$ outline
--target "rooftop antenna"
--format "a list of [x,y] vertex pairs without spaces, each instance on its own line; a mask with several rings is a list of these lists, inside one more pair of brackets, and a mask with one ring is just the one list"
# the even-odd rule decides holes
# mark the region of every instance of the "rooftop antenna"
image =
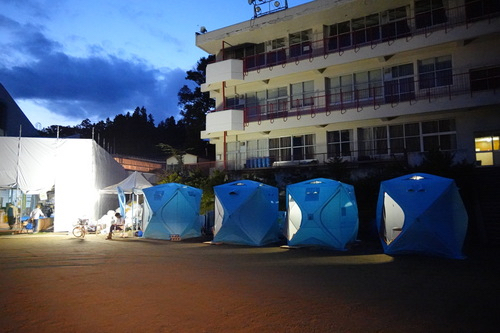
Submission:
[[287,0],[248,0],[248,4],[254,6],[254,18],[255,18],[283,10],[288,8]]

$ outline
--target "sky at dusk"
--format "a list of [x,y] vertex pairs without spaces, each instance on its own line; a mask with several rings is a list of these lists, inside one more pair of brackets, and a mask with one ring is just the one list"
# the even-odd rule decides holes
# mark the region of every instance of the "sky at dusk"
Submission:
[[[253,7],[245,0],[182,1],[160,0],[0,0],[0,80],[32,123],[39,128],[55,125],[75,126],[87,119],[96,122],[144,106],[153,116],[156,123],[171,116],[178,117],[179,111],[177,94],[182,86],[190,83],[185,80],[186,71],[194,69],[198,60],[208,54],[195,46],[195,34],[203,25],[209,31],[248,20],[253,17]],[[288,0],[289,8],[312,1],[310,0]]]

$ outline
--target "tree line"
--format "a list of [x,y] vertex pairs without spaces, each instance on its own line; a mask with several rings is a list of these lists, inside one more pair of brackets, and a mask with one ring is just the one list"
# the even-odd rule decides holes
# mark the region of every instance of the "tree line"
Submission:
[[193,90],[185,84],[178,93],[179,102],[178,104],[181,108],[179,121],[173,115],[161,121],[156,126],[153,116],[147,113],[146,107],[136,107],[134,111],[116,115],[112,121],[109,117],[94,124],[88,119],[83,120],[78,126],[62,126],[52,125],[40,131],[40,135],[46,137],[69,137],[92,138],[105,149],[112,154],[124,155],[154,159],[164,158],[166,152],[164,147],[167,146],[209,159],[213,159],[215,149],[208,142],[200,139],[200,132],[205,129],[206,113],[215,107],[214,100],[209,97],[209,93],[201,93],[201,84],[205,82],[207,64],[212,61],[212,55],[198,61],[195,69],[186,72],[186,79],[195,83]]

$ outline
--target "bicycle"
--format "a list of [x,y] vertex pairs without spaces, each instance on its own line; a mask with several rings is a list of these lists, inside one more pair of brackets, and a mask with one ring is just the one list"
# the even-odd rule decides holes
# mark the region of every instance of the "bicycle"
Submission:
[[83,238],[85,237],[87,230],[88,219],[81,219],[79,218],[76,226],[74,227],[72,232],[75,237],[84,239]]

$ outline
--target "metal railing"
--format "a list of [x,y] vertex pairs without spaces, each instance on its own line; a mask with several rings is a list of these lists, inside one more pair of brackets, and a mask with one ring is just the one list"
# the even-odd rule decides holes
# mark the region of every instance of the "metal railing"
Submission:
[[[361,47],[368,46],[374,48],[377,44],[384,43],[392,44],[397,39],[405,39],[409,41],[413,36],[422,35],[428,36],[435,31],[443,30],[447,31],[458,26],[464,26],[468,29],[471,24],[480,21],[490,21],[500,15],[500,6],[496,1],[478,0],[464,5],[450,8],[442,8],[435,10],[416,14],[412,17],[405,17],[385,23],[381,23],[361,29],[348,29],[353,31],[322,37],[316,40],[306,41],[271,51],[243,57],[245,76],[251,71],[278,66],[284,67],[290,63],[298,63],[304,60],[312,61],[317,57],[327,57],[332,54],[342,55],[346,50],[353,50],[357,52]],[[222,52],[222,61],[231,58],[231,53],[223,47]]]
[[[351,88],[339,88],[331,92],[320,91],[311,97],[297,99],[289,98],[274,102],[253,106],[227,106],[226,109],[240,109],[244,111],[244,122],[247,127],[252,121],[260,124],[263,120],[273,122],[278,119],[286,121],[291,117],[301,118],[305,116],[314,117],[321,113],[329,115],[333,112],[345,113],[349,108],[361,111],[366,108],[378,109],[383,105],[394,107],[403,102],[412,104],[423,99],[430,102],[439,98],[447,98],[451,101],[454,96],[468,94],[472,95],[481,91],[491,90],[495,95],[500,86],[500,75],[498,70],[486,74],[479,78],[471,78],[470,72],[444,76],[435,76],[430,79],[420,80],[415,76],[399,80],[372,82],[369,87],[363,89]],[[499,64],[494,68],[500,68]],[[215,112],[222,110],[218,108]]]

